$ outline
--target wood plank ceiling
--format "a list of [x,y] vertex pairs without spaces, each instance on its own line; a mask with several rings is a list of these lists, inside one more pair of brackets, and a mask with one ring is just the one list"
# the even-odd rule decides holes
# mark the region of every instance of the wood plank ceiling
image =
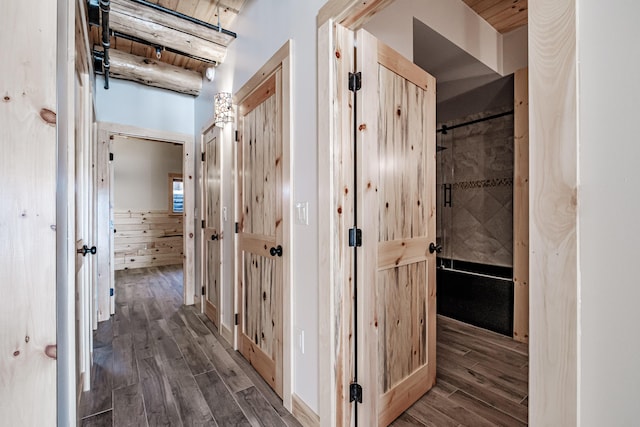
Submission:
[[[147,0],[147,1],[214,25],[219,25],[223,28],[232,31],[233,23],[247,0]],[[111,48],[123,52],[156,60],[156,52],[153,47],[119,37],[111,36]],[[167,51],[163,51],[160,60],[165,63],[186,69],[202,73],[204,69],[211,65],[205,62]],[[101,46],[101,29],[96,26],[91,26],[91,44],[95,46]]]
[[503,34],[514,30],[528,23],[528,0],[464,0],[464,2],[498,31]]

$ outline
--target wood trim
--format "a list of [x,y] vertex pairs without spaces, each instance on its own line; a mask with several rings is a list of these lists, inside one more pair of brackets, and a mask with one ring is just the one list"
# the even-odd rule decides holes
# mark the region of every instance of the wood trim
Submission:
[[360,28],[374,15],[392,3],[396,0],[371,0],[367,1],[359,0],[329,0],[319,11],[317,19],[317,26],[320,27],[330,20],[352,30],[356,30]]
[[576,46],[576,0],[542,0],[529,3],[529,18],[530,194],[530,307],[530,377],[529,425],[550,425],[575,426],[579,424],[579,374],[578,337],[579,266],[577,232],[578,175],[577,94],[578,84]]
[[430,242],[430,238],[416,238],[404,240],[387,241],[378,243],[378,270],[382,270],[426,260],[428,257],[428,247]]
[[352,313],[349,301],[352,297],[351,280],[353,269],[353,251],[348,249],[348,229],[354,222],[353,151],[351,145],[342,141],[350,141],[352,125],[351,102],[352,96],[347,87],[347,74],[354,71],[354,33],[328,19],[318,31],[318,183],[319,205],[318,211],[319,245],[319,283],[328,285],[319,287],[319,348],[324,349],[319,356],[319,369],[320,393],[319,406],[321,423],[325,426],[349,426],[352,418],[352,406],[349,402],[349,387],[353,357],[352,344]]
[[378,62],[385,67],[397,74],[402,76],[416,85],[426,90],[429,89],[430,79],[424,72],[422,69],[412,62],[398,54],[390,47],[383,43],[378,43]]
[[[420,371],[429,371],[432,365],[431,360],[430,363],[419,368],[414,375],[408,377],[388,392],[383,394],[380,398],[380,404],[381,408],[379,416],[379,425],[386,426],[392,422],[404,412],[404,407],[407,405],[402,402],[411,401],[416,401],[433,386],[427,382],[422,381],[423,375]],[[394,403],[399,400],[399,403]]]
[[220,331],[220,326],[221,324],[219,320],[219,313],[217,308],[209,301],[205,299],[205,312],[207,316],[210,319],[212,319],[212,321],[218,328]]
[[257,89],[244,99],[242,103],[238,107],[239,114],[244,115],[248,114],[259,105],[267,99],[276,93],[276,75],[275,73],[266,80],[264,84],[260,85]]
[[109,319],[110,311],[109,290],[111,287],[111,258],[110,254],[113,249],[111,245],[111,238],[112,230],[109,211],[110,201],[110,182],[109,163],[110,141],[108,131],[98,126],[97,158],[96,163],[97,174],[96,178],[97,200],[97,225],[96,223],[97,233],[96,246],[98,250],[96,257],[97,265],[97,273],[96,294],[94,297],[97,302],[97,321],[101,322]]
[[[194,136],[180,133],[141,128],[133,126],[103,122],[98,123],[99,141],[99,147],[105,141],[109,141],[112,135],[121,135],[143,139],[183,144],[184,212],[184,246],[183,250],[185,258],[184,263],[184,281],[183,300],[186,305],[193,305],[195,300],[195,198],[195,181]],[[98,171],[108,165],[108,149],[105,153],[103,148],[102,156],[98,158]],[[108,294],[110,285],[105,288],[104,281],[98,284],[99,302],[101,294]],[[105,194],[98,195],[98,204],[105,204]],[[109,234],[112,234],[108,224],[103,224]],[[103,177],[99,175],[98,180],[99,187]],[[99,231],[105,234],[104,228]],[[110,183],[105,186],[110,189]],[[111,247],[108,253],[113,252]]]
[[517,70],[514,76],[514,167],[513,222],[513,240],[514,244],[513,253],[514,309],[514,319],[513,336],[515,340],[522,342],[528,342],[529,338],[529,110],[528,87],[528,69]]
[[243,334],[239,334],[240,347],[240,351],[245,355],[252,366],[262,377],[269,385],[272,389],[276,390],[276,374],[275,369],[269,369],[273,364],[271,358],[266,354],[265,354],[261,348],[250,340]]
[[298,420],[303,427],[320,427],[320,419],[318,415],[303,401],[294,393],[292,396],[292,413],[294,417]]
[[287,57],[290,57],[292,53],[292,41],[288,40],[252,77],[233,95],[233,104],[238,104],[241,102],[263,82],[270,74],[274,73]]

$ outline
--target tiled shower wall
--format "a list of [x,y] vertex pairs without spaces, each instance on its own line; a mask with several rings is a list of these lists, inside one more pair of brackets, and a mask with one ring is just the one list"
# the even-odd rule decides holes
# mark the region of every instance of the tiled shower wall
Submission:
[[[437,145],[447,149],[437,152],[438,169],[437,173],[438,239],[443,246],[442,257],[471,262],[508,267],[512,267],[513,235],[512,227],[513,215],[513,114],[448,131],[447,135],[437,134]],[[508,111],[510,107],[464,117],[445,124],[451,126]],[[451,184],[451,206],[444,207],[444,184]]]

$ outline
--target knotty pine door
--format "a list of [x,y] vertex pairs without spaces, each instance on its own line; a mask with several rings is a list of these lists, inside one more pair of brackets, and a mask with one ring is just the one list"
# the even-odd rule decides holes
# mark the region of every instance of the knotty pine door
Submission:
[[237,294],[239,299],[238,330],[238,346],[241,353],[273,389],[282,397],[283,352],[283,270],[282,253],[289,248],[283,248],[282,170],[282,72],[280,68],[259,84],[257,88],[238,103],[239,137],[237,153],[238,171],[238,285]]
[[363,389],[363,402],[359,408],[361,426],[387,426],[435,384],[436,371],[435,367],[436,329],[435,255],[429,252],[429,243],[435,241],[435,79],[417,66],[363,30],[357,33],[356,63],[361,75],[362,88],[356,92],[357,102],[356,142],[357,222],[362,231],[362,247],[358,249],[358,363],[359,381]]
[[204,226],[202,230],[203,264],[203,278],[205,290],[204,295],[204,310],[207,317],[219,328],[221,323],[220,301],[221,297],[222,259],[222,247],[223,237],[221,215],[221,151],[219,145],[219,130],[213,125],[203,135],[204,154],[203,169],[203,186]]

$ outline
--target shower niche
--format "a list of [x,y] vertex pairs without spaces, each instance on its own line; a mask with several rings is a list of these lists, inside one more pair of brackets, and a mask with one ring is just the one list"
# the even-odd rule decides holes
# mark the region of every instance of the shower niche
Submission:
[[510,336],[513,332],[514,301],[513,265],[514,112],[513,107],[513,77],[509,76],[476,90],[439,104],[437,143],[437,241],[443,248],[437,259],[438,313],[471,324]]

